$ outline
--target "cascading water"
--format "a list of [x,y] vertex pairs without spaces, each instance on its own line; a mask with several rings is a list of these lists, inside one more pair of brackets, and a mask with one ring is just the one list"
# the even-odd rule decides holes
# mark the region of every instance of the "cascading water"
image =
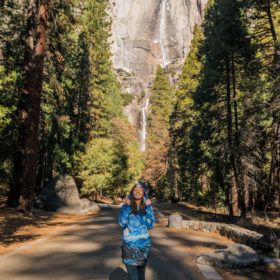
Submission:
[[[158,41],[160,45],[161,52],[160,63],[163,68],[170,63],[169,59],[168,48],[166,45],[168,41],[167,34],[167,14],[170,8],[170,4],[169,0],[161,0],[160,12],[159,31],[158,36]],[[146,149],[147,129],[147,118],[149,103],[149,97],[145,97],[145,99],[141,108],[141,118],[140,139],[140,149],[143,153]]]
[[141,109],[141,121],[140,138],[140,149],[143,153],[145,151],[146,147],[147,129],[147,118],[149,103],[149,97],[146,97],[144,101],[143,105]]
[[170,8],[170,4],[169,0],[162,0],[160,10],[160,17],[159,36],[159,42],[161,50],[161,56],[160,63],[163,68],[170,62],[169,60],[168,49],[166,46],[166,42],[168,42],[167,37],[167,12]]

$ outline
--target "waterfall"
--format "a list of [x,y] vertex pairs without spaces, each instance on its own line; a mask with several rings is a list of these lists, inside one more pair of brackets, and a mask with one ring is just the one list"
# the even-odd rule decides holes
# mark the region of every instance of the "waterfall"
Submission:
[[170,7],[168,6],[170,5],[169,0],[162,0],[160,10],[160,17],[159,36],[159,40],[161,51],[161,63],[160,63],[163,68],[169,63],[168,54],[168,49],[165,45],[167,40],[167,11],[168,11]]
[[146,97],[143,103],[141,110],[141,121],[140,138],[140,149],[142,152],[145,151],[146,147],[147,129],[147,118],[149,103],[149,97]]

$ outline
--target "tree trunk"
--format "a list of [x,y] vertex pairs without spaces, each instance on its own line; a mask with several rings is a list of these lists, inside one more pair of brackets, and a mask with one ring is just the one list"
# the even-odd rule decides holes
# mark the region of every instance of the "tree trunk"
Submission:
[[238,115],[237,104],[236,87],[236,81],[235,66],[234,53],[232,53],[232,63],[231,68],[233,91],[233,96],[234,114],[235,132],[235,144],[237,147],[238,148],[240,144],[239,135]]
[[19,123],[17,148],[15,160],[15,182],[19,191],[19,209],[26,212],[32,211],[33,207],[33,196],[36,180],[38,157],[38,133],[40,113],[40,109],[42,86],[43,72],[44,56],[46,44],[47,12],[48,0],[41,0],[39,7],[39,20],[36,24],[35,5],[35,0],[30,0],[29,5],[29,14],[27,22],[27,36],[25,52],[24,67],[25,74],[24,76],[22,89],[18,107],[19,115]]
[[239,212],[238,201],[238,190],[235,177],[233,173],[231,176],[230,190],[229,197],[229,201],[230,205],[229,214],[232,216],[238,216]]
[[[39,132],[41,139],[42,144],[40,145],[39,146],[43,147],[37,152],[39,153],[38,158],[39,158],[37,175],[36,180],[36,187],[35,192],[39,192],[42,190],[44,181],[45,175],[47,152],[47,148],[43,143],[45,136],[44,124],[42,121],[42,131]],[[42,120],[42,115],[41,118]],[[39,141],[40,143],[40,140]]]
[[246,175],[246,171],[243,166],[241,159],[240,150],[240,137],[239,128],[238,107],[237,103],[236,84],[235,61],[234,57],[234,53],[232,53],[231,58],[231,67],[232,83],[233,97],[234,115],[235,133],[234,150],[237,174],[238,185],[239,189],[239,196],[242,213],[241,212],[242,217],[246,217],[250,208],[251,208],[250,201],[249,196],[250,198],[250,191],[248,181]]
[[233,141],[232,142],[233,137],[232,120],[231,97],[231,89],[230,68],[230,60],[228,56],[226,59],[226,84],[227,86],[226,91],[226,95],[227,117],[227,125],[228,139],[228,143],[230,154],[230,158],[231,166],[233,171],[232,182],[231,181],[229,196],[230,194],[229,205],[230,210],[229,208],[230,215],[235,216],[239,215],[238,214],[238,177],[234,152]]
[[280,205],[279,199],[280,193],[279,195],[280,189],[280,142],[280,128],[279,121],[274,120],[272,127],[272,132],[271,151],[272,155],[271,156],[271,164],[270,169],[269,182],[273,189],[272,191],[273,197],[273,205],[275,208],[279,208],[279,203]]

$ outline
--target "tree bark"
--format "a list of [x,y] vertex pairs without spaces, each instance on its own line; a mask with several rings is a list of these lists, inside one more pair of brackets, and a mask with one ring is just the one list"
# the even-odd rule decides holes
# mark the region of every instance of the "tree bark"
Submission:
[[273,193],[273,205],[275,208],[279,208],[280,203],[279,199],[280,195],[280,142],[280,128],[279,121],[274,120],[272,127],[272,131],[271,150],[271,164],[269,178],[269,182],[270,184],[273,188],[272,195]]
[[247,178],[246,177],[246,171],[243,166],[240,157],[240,138],[239,127],[238,106],[237,102],[236,83],[236,77],[235,64],[234,53],[232,53],[231,58],[231,67],[232,83],[233,99],[234,115],[235,133],[234,135],[235,139],[234,143],[236,170],[237,168],[237,178],[238,182],[239,182],[237,186],[240,188],[239,196],[241,209],[241,216],[246,217],[251,207],[249,198],[250,196],[250,191]]
[[230,185],[229,200],[230,207],[229,208],[230,215],[235,216],[239,215],[238,214],[238,175],[236,166],[236,162],[234,152],[234,148],[232,139],[233,139],[232,115],[231,102],[231,88],[230,67],[230,59],[228,56],[226,59],[226,95],[227,117],[227,125],[228,139],[228,143],[230,154],[230,159],[231,165],[233,172],[232,181]]
[[239,135],[238,115],[237,102],[236,85],[236,81],[235,66],[234,53],[232,53],[232,58],[231,56],[232,61],[231,66],[232,82],[233,90],[233,96],[234,114],[235,132],[235,144],[237,147],[238,148],[240,144]]
[[40,114],[41,94],[42,88],[44,57],[47,37],[46,31],[47,27],[47,16],[48,0],[41,0],[38,10],[38,22],[36,22],[36,11],[35,0],[30,0],[29,5],[29,14],[27,22],[27,36],[24,63],[24,76],[22,89],[18,107],[19,117],[18,138],[15,162],[15,182],[19,191],[18,199],[19,209],[26,212],[33,211],[33,197],[36,181],[38,157],[38,133]]

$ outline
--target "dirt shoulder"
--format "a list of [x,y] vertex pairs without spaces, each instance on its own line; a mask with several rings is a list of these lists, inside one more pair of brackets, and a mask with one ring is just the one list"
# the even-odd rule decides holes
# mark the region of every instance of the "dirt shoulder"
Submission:
[[57,213],[47,212],[40,210],[35,210],[34,216],[29,216],[25,214],[21,213],[14,209],[10,208],[5,208],[1,207],[0,210],[0,254],[8,253],[8,252],[12,251],[18,247],[29,243],[34,241],[34,240],[56,234],[79,222],[80,221],[85,220],[97,214],[96,213],[78,214],[73,214]]

